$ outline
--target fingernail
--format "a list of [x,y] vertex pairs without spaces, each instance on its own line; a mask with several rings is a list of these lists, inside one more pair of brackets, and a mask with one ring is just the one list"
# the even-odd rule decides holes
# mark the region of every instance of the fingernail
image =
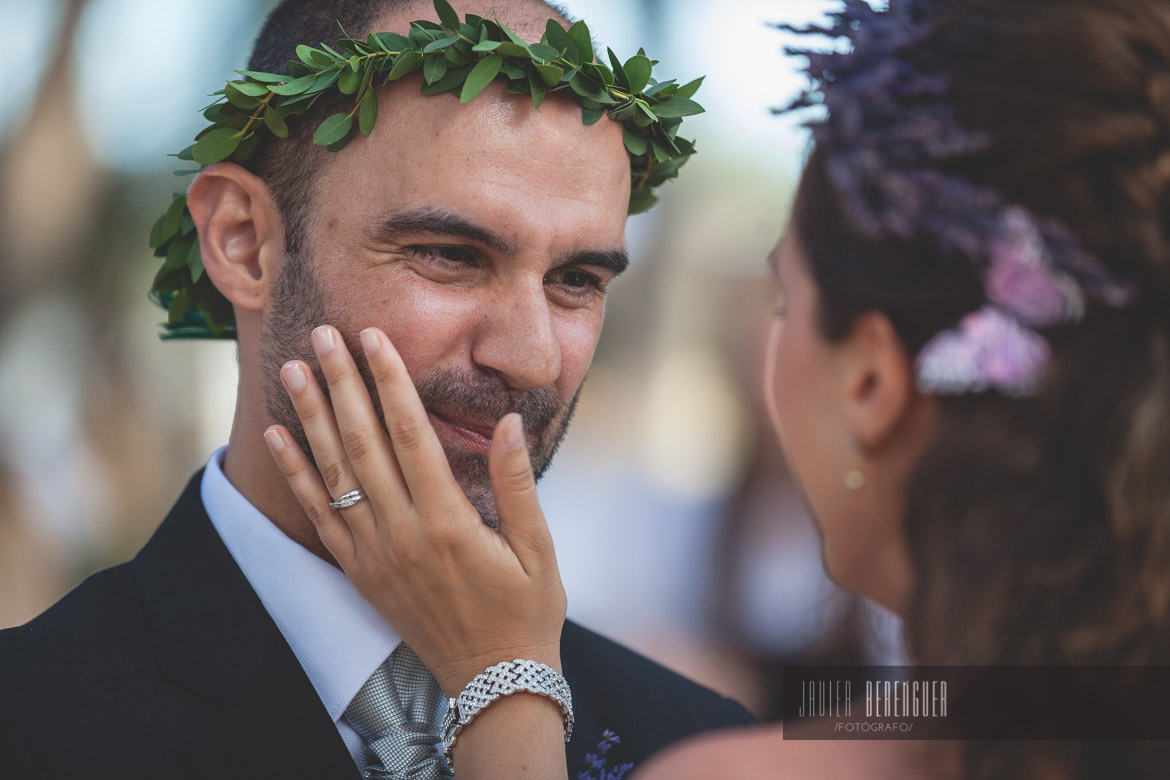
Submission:
[[303,391],[307,385],[307,379],[299,363],[291,362],[285,365],[282,369],[281,375],[286,386],[291,392],[298,393]]
[[283,450],[285,445],[282,437],[276,430],[269,430],[264,433],[265,442],[273,452],[278,453]]
[[506,433],[505,443],[509,449],[519,449],[524,446],[523,425],[522,420],[519,414],[513,413],[509,416],[515,418],[509,421]]
[[323,354],[327,353],[333,349],[335,345],[333,330],[330,326],[320,326],[312,331],[312,338],[315,348],[319,354]]
[[367,355],[371,355],[377,352],[381,345],[376,333],[371,329],[366,329],[361,332],[360,336],[362,345]]

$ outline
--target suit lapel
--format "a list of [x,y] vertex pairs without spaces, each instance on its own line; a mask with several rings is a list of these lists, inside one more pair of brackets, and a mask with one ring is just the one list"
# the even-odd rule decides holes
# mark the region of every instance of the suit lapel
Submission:
[[333,723],[329,718],[293,654],[286,648],[285,652],[275,651],[225,705],[223,710],[188,742],[188,755],[203,777],[229,780],[268,777],[317,779],[332,778],[360,778],[359,773]]
[[161,674],[172,683],[219,705],[214,713],[188,741],[188,756],[205,777],[224,778],[274,776],[289,778],[359,778],[359,774],[341,738],[300,665],[209,521],[200,498],[201,471],[193,478],[167,519],[133,562],[135,578],[154,643]]

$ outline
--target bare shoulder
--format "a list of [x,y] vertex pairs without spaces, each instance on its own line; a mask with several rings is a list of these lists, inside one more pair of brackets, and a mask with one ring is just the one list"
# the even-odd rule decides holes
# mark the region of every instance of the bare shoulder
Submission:
[[765,773],[770,764],[774,773],[774,761],[778,752],[775,747],[783,740],[780,727],[759,727],[709,733],[683,742],[660,753],[634,773],[631,780],[697,780],[701,778],[735,777],[744,780],[767,777]]
[[923,776],[921,758],[915,750],[921,743],[867,740],[857,741],[784,740],[783,726],[772,726],[717,732],[686,741],[661,753],[634,773],[631,780],[719,780],[730,777],[740,780],[773,780],[777,777],[786,777],[834,780],[841,777],[865,777],[871,780],[909,780]]

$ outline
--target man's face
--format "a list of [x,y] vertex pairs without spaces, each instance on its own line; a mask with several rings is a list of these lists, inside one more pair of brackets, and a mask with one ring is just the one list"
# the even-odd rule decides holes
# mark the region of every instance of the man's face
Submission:
[[486,521],[494,525],[497,516],[488,479],[486,456],[494,423],[510,410],[523,414],[535,471],[544,471],[566,429],[601,330],[606,286],[625,265],[624,234],[630,180],[620,125],[606,120],[585,128],[577,103],[553,98],[534,111],[529,96],[510,96],[497,84],[465,106],[452,95],[424,96],[410,78],[380,92],[380,114],[373,133],[329,157],[317,185],[301,272],[282,273],[265,314],[263,343],[269,415],[304,441],[301,428],[276,376],[280,365],[290,358],[312,358],[308,332],[323,322],[339,327],[372,387],[356,338],[363,327],[381,327],[397,347],[414,379],[460,485]]

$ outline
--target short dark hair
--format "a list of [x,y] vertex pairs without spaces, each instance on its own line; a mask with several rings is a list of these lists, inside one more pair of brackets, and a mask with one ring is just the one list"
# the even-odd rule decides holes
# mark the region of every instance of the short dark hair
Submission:
[[[330,43],[342,37],[342,28],[351,37],[363,39],[378,19],[412,5],[412,0],[283,0],[269,14],[254,43],[247,69],[287,75],[287,62],[295,58],[296,45]],[[286,253],[296,258],[303,249],[306,226],[319,175],[327,152],[312,143],[312,131],[329,108],[321,106],[289,121],[290,135],[286,140],[265,139],[247,164],[249,169],[264,180],[272,194],[283,221]],[[531,0],[547,7],[552,15],[568,18],[561,6],[544,0]]]
[[[255,71],[287,74],[289,60],[294,59],[296,46],[302,44],[316,45],[340,39],[342,27],[350,36],[363,37],[379,17],[404,7],[410,0],[284,0],[270,12],[254,43],[247,69]],[[325,150],[316,148],[311,140],[315,112],[311,111],[290,123],[290,136],[283,140],[265,138],[247,166],[268,184],[284,224],[285,249],[290,256],[297,256],[303,248],[306,221]]]

